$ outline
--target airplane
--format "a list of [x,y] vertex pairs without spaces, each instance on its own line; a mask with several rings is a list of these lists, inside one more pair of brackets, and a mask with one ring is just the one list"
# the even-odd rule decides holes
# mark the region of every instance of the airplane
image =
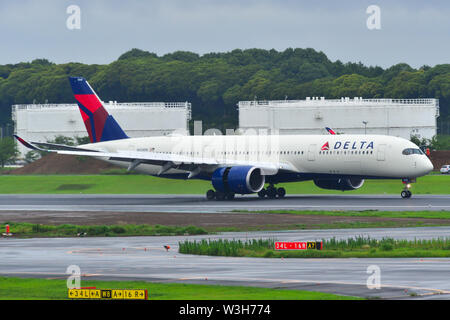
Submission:
[[206,199],[211,200],[233,200],[236,194],[256,194],[261,198],[283,198],[287,191],[283,188],[274,186],[281,183],[312,180],[317,187],[325,189],[346,191],[360,189],[366,179],[401,179],[404,185],[401,198],[410,198],[412,194],[410,190],[411,183],[416,182],[416,178],[428,174],[433,168],[432,163],[419,147],[406,139],[383,135],[270,135],[194,135],[179,135],[132,138],[127,136],[120,126],[104,107],[102,102],[87,81],[81,77],[68,77],[91,143],[77,146],[70,146],[38,142],[29,142],[15,135],[16,139],[30,149],[70,155],[89,156],[135,171],[164,178],[185,179],[201,179],[211,181],[213,188],[206,191]]

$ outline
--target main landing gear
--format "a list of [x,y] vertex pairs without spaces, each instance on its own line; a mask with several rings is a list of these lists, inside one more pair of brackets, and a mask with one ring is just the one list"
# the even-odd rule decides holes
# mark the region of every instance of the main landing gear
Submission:
[[258,196],[261,198],[265,198],[267,195],[267,198],[272,199],[278,198],[282,198],[286,195],[286,191],[283,187],[277,188],[272,184],[265,189],[263,188],[262,190],[258,192]]
[[235,193],[229,192],[231,193],[226,193],[219,191],[215,191],[211,189],[207,191],[206,196],[207,200],[214,200],[212,199],[221,200],[233,200],[235,196]]
[[403,185],[404,183],[404,188],[401,193],[401,197],[404,199],[406,199],[411,198],[412,194],[413,193],[409,190],[411,187],[411,183],[416,182],[416,180],[414,179],[408,179],[404,178],[406,179],[402,179]]
[[[275,188],[271,183],[265,190],[264,188],[260,191],[258,193],[259,198],[264,198],[266,197],[270,199],[281,198],[282,198],[286,195],[286,191],[284,188],[280,187],[281,188]],[[206,192],[206,196],[207,200],[233,200],[235,197],[235,193],[229,192],[230,193],[225,193],[220,191],[216,191],[211,189]]]

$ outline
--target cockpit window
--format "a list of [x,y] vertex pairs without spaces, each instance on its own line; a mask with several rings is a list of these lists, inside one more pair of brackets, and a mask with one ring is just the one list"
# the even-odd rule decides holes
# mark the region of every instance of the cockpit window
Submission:
[[408,149],[404,149],[402,153],[404,155],[419,154],[423,154],[423,153],[420,149],[410,148],[406,148]]

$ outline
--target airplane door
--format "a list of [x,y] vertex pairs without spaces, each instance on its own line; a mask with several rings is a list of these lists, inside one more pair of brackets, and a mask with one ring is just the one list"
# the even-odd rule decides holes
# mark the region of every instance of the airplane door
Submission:
[[380,145],[379,145],[377,153],[377,160],[380,161],[385,161],[385,153],[386,145],[384,144]]
[[314,144],[310,144],[312,145],[309,145],[307,158],[309,162],[310,161],[314,161],[315,159],[315,154],[316,146],[318,145]]

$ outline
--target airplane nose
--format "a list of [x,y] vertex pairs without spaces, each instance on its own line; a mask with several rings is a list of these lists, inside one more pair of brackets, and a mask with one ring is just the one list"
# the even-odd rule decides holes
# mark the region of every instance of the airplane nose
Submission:
[[432,163],[427,157],[423,163],[423,165],[425,173],[426,174],[430,173],[434,168],[434,167]]

